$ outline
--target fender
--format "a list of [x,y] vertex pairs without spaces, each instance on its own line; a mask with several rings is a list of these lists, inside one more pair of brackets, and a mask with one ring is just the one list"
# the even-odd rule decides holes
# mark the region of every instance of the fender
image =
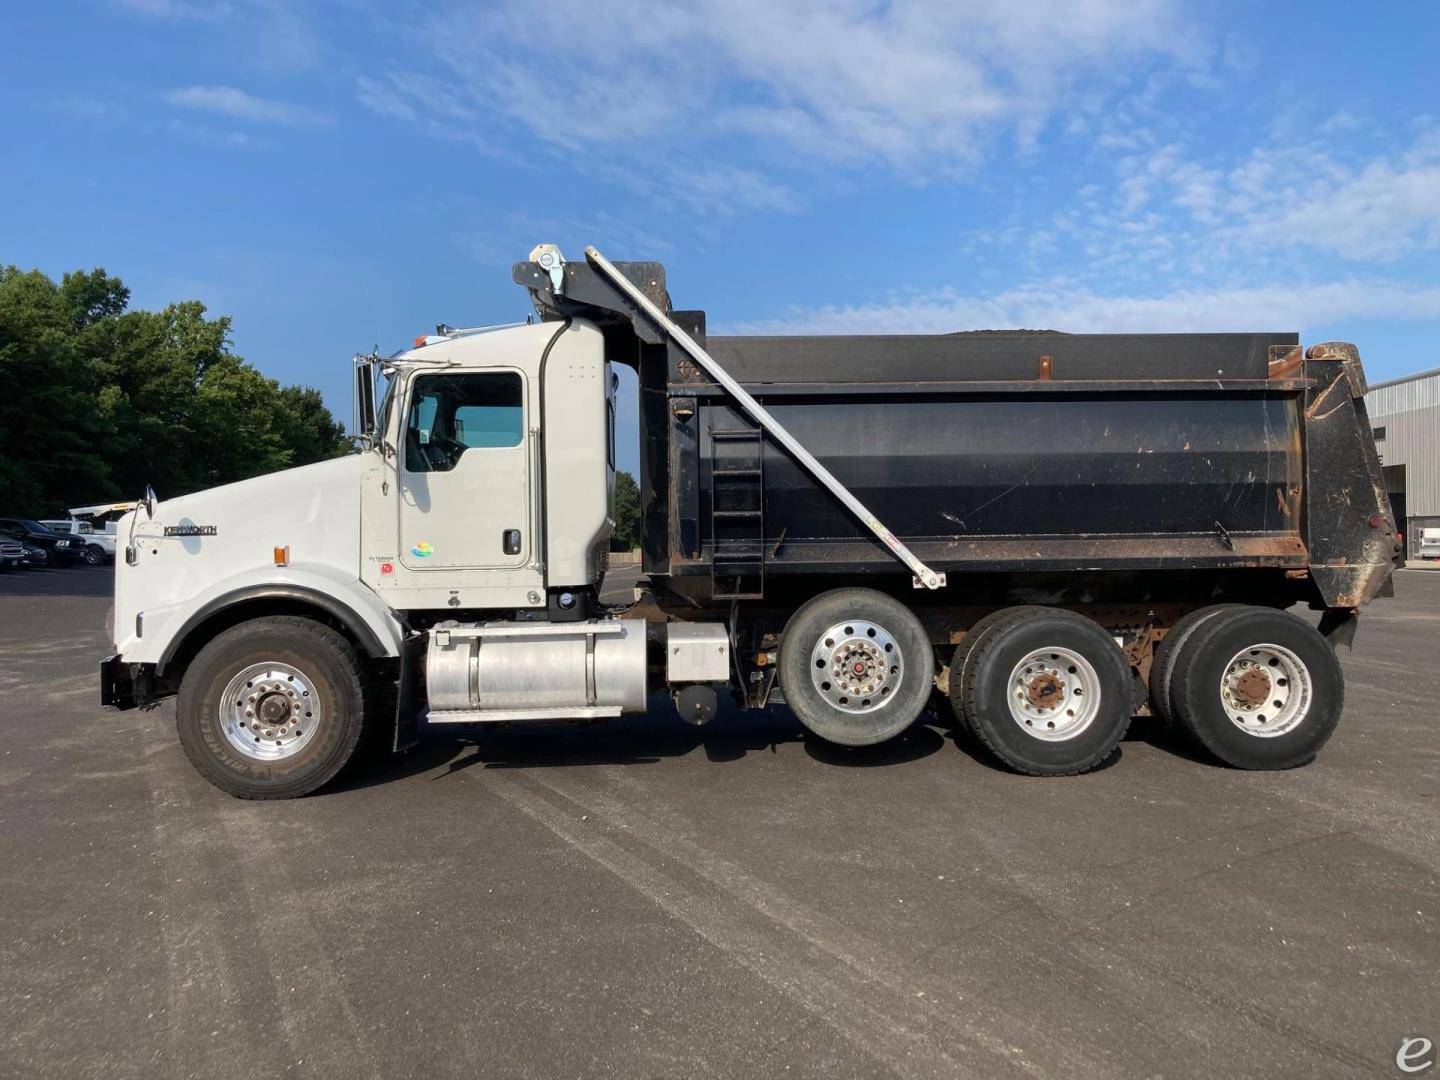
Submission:
[[395,656],[398,651],[392,644],[389,648],[360,614],[347,604],[328,593],[300,584],[284,582],[268,582],[241,587],[212,598],[193,612],[170,637],[155,666],[156,673],[161,674],[191,633],[208,618],[239,603],[260,599],[294,600],[310,604],[323,610],[342,624],[353,636],[363,651],[372,658]]

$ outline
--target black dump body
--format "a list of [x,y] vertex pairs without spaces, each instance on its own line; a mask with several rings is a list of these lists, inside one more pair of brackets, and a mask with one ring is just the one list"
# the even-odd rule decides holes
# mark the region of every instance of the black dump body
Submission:
[[[1321,345],[1303,354],[1296,335],[1276,333],[1112,335],[994,332],[904,336],[706,337],[703,311],[670,315],[925,563],[948,576],[948,603],[1005,595],[1037,601],[1179,602],[1231,598],[1253,603],[1309,602],[1315,607],[1352,610],[1381,592],[1402,557],[1364,404],[1364,375],[1352,345]],[[798,595],[849,581],[910,589],[910,572],[690,359],[586,265],[569,264],[564,297],[555,295],[524,262],[514,269],[546,318],[585,317],[605,328],[613,361],[634,365],[640,374],[644,564],[658,595],[701,607]],[[619,268],[667,310],[663,268],[653,263],[621,263]]]

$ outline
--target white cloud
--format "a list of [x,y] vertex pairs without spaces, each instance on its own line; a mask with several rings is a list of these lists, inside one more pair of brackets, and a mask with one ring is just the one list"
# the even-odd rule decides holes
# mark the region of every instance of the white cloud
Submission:
[[645,169],[601,168],[600,173],[656,204],[702,217],[717,216],[728,217],[741,212],[793,212],[799,209],[799,198],[786,186],[755,171],[720,162],[697,162],[684,158],[650,165]]
[[745,323],[734,332],[768,334],[792,333],[851,334],[896,333],[941,333],[977,329],[1051,329],[1072,332],[1207,332],[1263,330],[1286,331],[1358,317],[1433,319],[1440,313],[1440,288],[1376,279],[1355,279],[1318,284],[1283,284],[1241,287],[1182,289],[1156,295],[1105,295],[1074,285],[1029,285],[988,295],[967,295],[951,290],[919,294],[874,304],[790,311],[774,320]]
[[358,98],[363,105],[381,115],[413,120],[422,115],[438,123],[470,122],[478,118],[477,110],[464,103],[445,82],[430,77],[407,72],[396,72],[383,77],[362,76],[357,79]]
[[1306,175],[1303,162],[1291,158],[1284,176],[1269,175],[1270,184],[1256,187],[1253,166],[1237,170],[1236,186],[1242,191],[1240,219],[1231,228],[1249,243],[1316,248],[1348,259],[1391,261],[1417,250],[1432,250],[1440,246],[1440,159],[1416,158],[1412,155],[1400,160],[1376,159],[1354,169],[1321,170],[1312,178]]
[[390,81],[363,76],[356,79],[357,99],[364,107],[381,116],[410,121],[417,119],[416,109]]
[[268,123],[290,125],[322,124],[331,122],[332,118],[324,113],[304,106],[258,97],[237,88],[226,86],[192,86],[173,90],[165,94],[165,100],[173,106],[218,114],[253,123]]
[[[1140,58],[1186,59],[1196,35],[1186,32],[1173,0],[1031,0],[958,0],[940,5],[904,0],[878,6],[869,0],[814,0],[786,5],[757,0],[691,0],[658,6],[597,0],[507,1],[481,9],[445,9],[421,24],[417,37],[441,59],[467,104],[565,148],[679,144],[726,135],[747,140],[759,154],[892,167],[912,176],[933,176],[972,168],[992,136],[1009,128],[1021,144],[1032,143],[1055,112],[1074,112],[1081,81],[1093,97],[1097,87],[1122,85]],[[400,95],[381,98],[366,86],[370,106],[398,117]]]

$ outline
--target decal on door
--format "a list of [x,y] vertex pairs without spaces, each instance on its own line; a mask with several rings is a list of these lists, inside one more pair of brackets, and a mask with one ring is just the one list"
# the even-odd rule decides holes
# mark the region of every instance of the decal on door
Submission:
[[421,541],[411,548],[412,554],[418,558],[427,558],[431,556],[434,550],[431,544],[427,541]]

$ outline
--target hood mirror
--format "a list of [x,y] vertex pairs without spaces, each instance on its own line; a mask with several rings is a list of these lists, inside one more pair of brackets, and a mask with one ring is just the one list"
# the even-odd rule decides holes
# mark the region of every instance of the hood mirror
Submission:
[[143,495],[142,504],[146,512],[147,519],[153,519],[158,501],[156,494],[152,486],[147,484]]

